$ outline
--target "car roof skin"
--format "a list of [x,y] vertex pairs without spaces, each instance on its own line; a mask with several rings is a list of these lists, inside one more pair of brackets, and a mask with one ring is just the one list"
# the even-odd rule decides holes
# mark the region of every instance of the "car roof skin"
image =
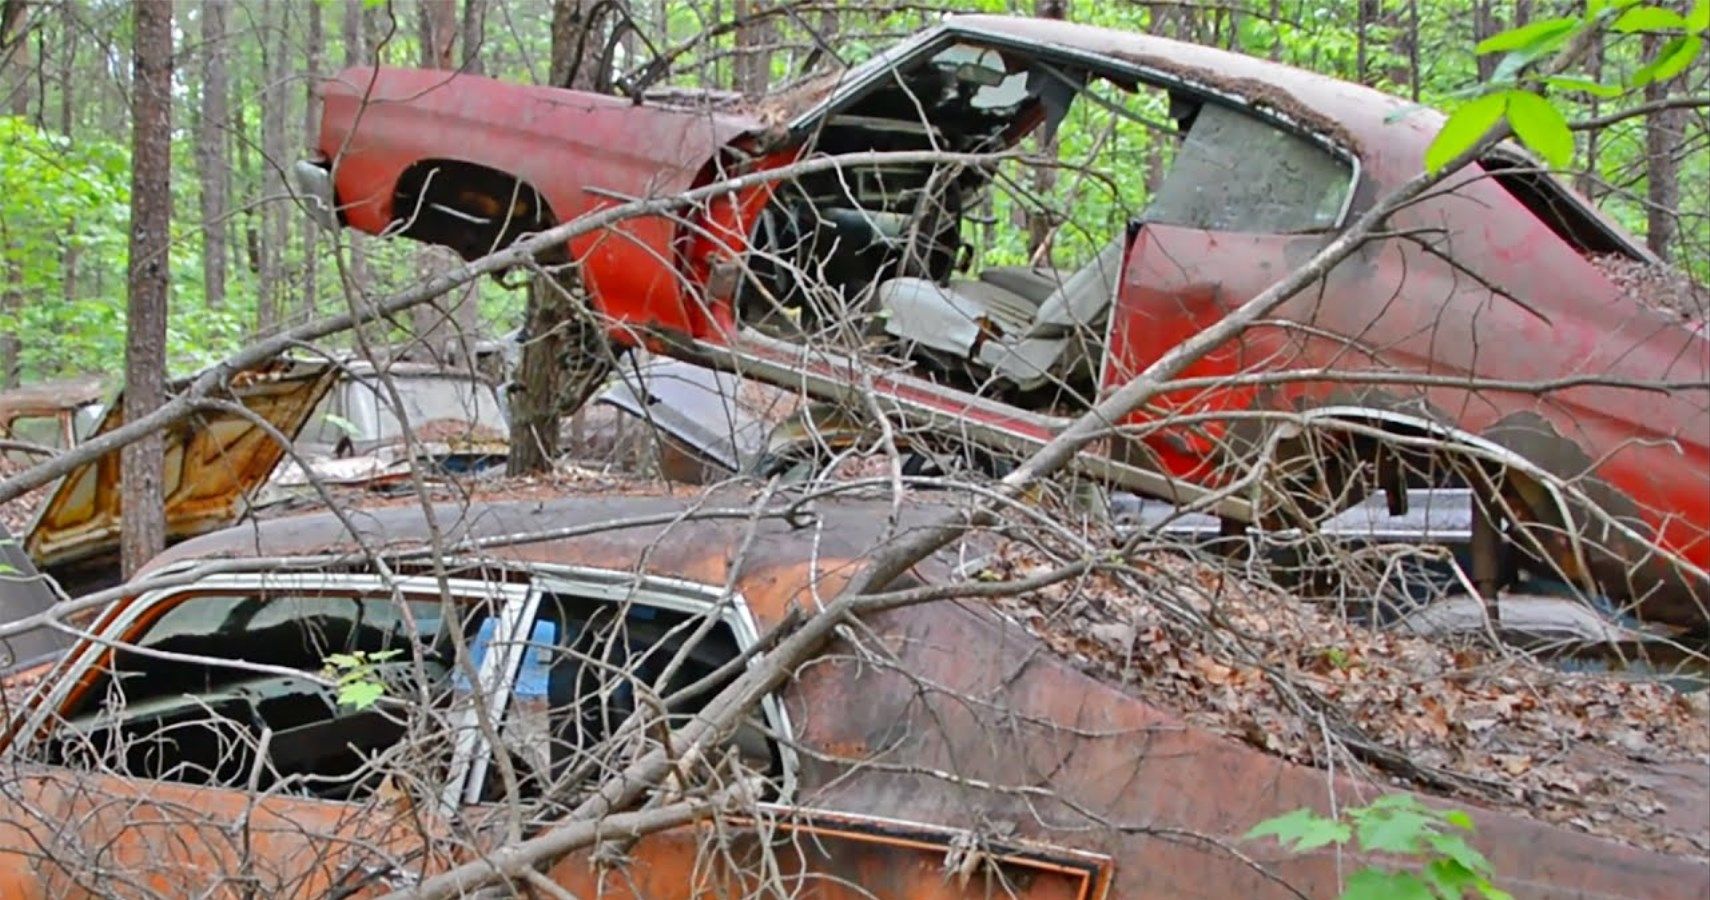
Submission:
[[[139,578],[187,561],[257,558],[258,562],[284,557],[349,556],[353,564],[359,562],[363,544],[394,554],[429,548],[436,527],[447,544],[477,539],[484,547],[461,556],[464,563],[483,558],[497,563],[574,565],[620,571],[636,571],[716,587],[736,583],[761,623],[776,623],[813,587],[827,600],[858,567],[855,563],[895,537],[947,513],[951,507],[932,501],[902,502],[895,527],[889,524],[889,501],[821,499],[799,510],[795,524],[782,517],[793,499],[782,495],[766,503],[750,489],[726,488],[710,492],[582,493],[527,500],[482,500],[434,505],[432,525],[418,502],[345,511],[362,540],[353,539],[335,514],[319,512],[245,524],[184,541],[151,560]],[[944,577],[951,571],[947,555],[919,565],[906,582]],[[776,514],[752,523],[748,515],[758,507]],[[564,529],[592,530],[576,536],[540,536]],[[720,517],[684,518],[710,510],[721,511]],[[650,522],[623,527],[624,521],[650,517]],[[742,559],[733,574],[731,560]]]

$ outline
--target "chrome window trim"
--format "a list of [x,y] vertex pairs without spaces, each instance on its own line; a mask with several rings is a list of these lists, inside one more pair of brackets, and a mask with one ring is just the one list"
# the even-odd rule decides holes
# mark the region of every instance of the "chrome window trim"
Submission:
[[[428,576],[389,577],[354,573],[300,573],[244,572],[212,574],[187,584],[142,593],[98,633],[83,642],[83,650],[56,673],[54,681],[41,696],[24,727],[14,731],[15,738],[7,753],[21,752],[31,741],[26,737],[41,732],[84,672],[89,671],[98,655],[115,642],[108,636],[126,631],[161,602],[184,594],[223,590],[269,592],[319,590],[347,593],[440,596],[441,580]],[[450,594],[472,598],[493,597],[504,601],[500,609],[501,623],[507,609],[520,605],[530,588],[526,585],[452,577],[442,583]],[[478,720],[472,705],[461,711],[452,726],[459,735],[459,749],[467,734],[479,737]],[[501,654],[487,653],[477,677],[483,685],[494,685]],[[451,772],[444,796],[458,796],[449,788],[467,778],[467,769]]]

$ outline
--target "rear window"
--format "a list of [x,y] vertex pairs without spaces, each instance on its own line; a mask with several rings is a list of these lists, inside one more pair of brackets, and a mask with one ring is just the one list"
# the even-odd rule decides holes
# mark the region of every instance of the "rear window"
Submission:
[[1145,221],[1217,231],[1284,233],[1320,231],[1335,228],[1352,186],[1352,166],[1315,143],[1275,125],[1232,108],[1206,103],[1195,114],[1170,170],[1147,209]]

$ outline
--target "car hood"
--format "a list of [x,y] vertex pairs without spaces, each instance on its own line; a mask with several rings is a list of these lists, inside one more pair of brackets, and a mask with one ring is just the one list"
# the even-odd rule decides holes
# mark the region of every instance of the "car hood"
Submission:
[[[249,494],[267,480],[286,451],[256,422],[235,412],[209,410],[185,419],[166,429],[163,490],[168,543],[231,525],[246,511]],[[25,549],[38,565],[49,569],[112,553],[117,547],[120,531],[120,452],[115,450],[73,470],[60,481],[26,536]],[[253,414],[290,438],[295,436],[332,383],[337,370],[320,362],[279,361],[231,377],[229,394]],[[104,434],[123,424],[123,394],[107,410],[94,435]],[[185,379],[169,386],[169,394],[181,391],[190,383]]]

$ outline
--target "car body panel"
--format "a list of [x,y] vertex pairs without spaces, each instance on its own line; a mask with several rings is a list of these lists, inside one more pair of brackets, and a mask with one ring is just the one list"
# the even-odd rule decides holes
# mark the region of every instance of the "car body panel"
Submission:
[[[1587,257],[1603,253],[1654,263],[1655,257],[1572,190],[1547,176],[1515,174],[1533,164],[1506,144],[1392,219],[1400,234],[1366,245],[1271,318],[1195,365],[1185,375],[1329,368],[1335,377],[1260,389],[1232,386],[1165,398],[1166,408],[1196,416],[1298,413],[1309,408],[1355,409],[1354,418],[1500,448],[1538,471],[1566,481],[1587,500],[1549,504],[1575,515],[1574,577],[1595,577],[1601,590],[1651,619],[1702,628],[1710,621],[1710,338],[1626,296]],[[730,172],[755,172],[789,162],[841,113],[898,67],[956,40],[1147,82],[1202,102],[1238,109],[1348,162],[1351,183],[1336,221],[1343,222],[1418,173],[1443,116],[1360,86],[1253,57],[1132,33],[1032,18],[957,16],[843,75],[818,101],[799,109],[783,130],[705,114],[692,125],[676,110],[642,103],[619,109],[619,100],[431,76],[445,86],[412,98],[388,88],[387,124],[369,131],[344,87],[331,93],[320,151],[330,160],[347,142],[394,172],[456,149],[486,167],[524,166],[514,133],[540,120],[529,105],[555,101],[602,129],[628,115],[650,143],[621,140],[591,126],[570,133],[562,118],[551,132],[533,133],[527,166],[513,171],[583,213],[597,205],[589,196],[640,196],[636,180],[653,165],[658,190],[682,189],[729,159],[748,159]],[[738,326],[729,284],[746,253],[770,188],[752,188],[701,208],[679,255],[650,243],[653,259],[630,259],[654,274],[600,280],[610,261],[592,248],[635,242],[635,232],[609,231],[571,252],[590,267],[593,304],[614,317],[613,337],[831,401],[876,395],[920,427],[935,422],[985,449],[1017,453],[1043,445],[1069,418],[1006,397],[976,396],[954,384],[875,371],[854,361]],[[1191,229],[1140,219],[1111,316],[1099,388],[1107,393],[1164,353],[1306,261],[1328,234],[1190,233]],[[1137,448],[1112,440],[1086,450],[1076,465],[1116,486],[1173,499],[1200,497],[1221,481],[1232,457],[1221,440],[1232,424],[1167,429]],[[1474,390],[1443,383],[1424,390],[1355,382],[1358,372],[1550,384],[1564,379],[1609,379],[1557,390]],[[343,204],[389,188],[361,172],[331,186]],[[1264,504],[1226,497],[1224,513],[1249,520],[1261,516]],[[378,233],[393,224],[362,212],[348,223]],[[1592,504],[1613,523],[1585,522]],[[1628,383],[1668,383],[1681,387],[1651,391]],[[442,127],[454,106],[459,128]]]
[[[1033,897],[1097,897],[1107,876],[1109,897],[1292,897],[1272,877],[1220,848],[1269,815],[1363,795],[1369,784],[1298,765],[1197,727],[1045,649],[1021,627],[977,604],[931,603],[878,614],[866,623],[896,656],[883,667],[837,651],[803,670],[781,696],[782,726],[803,747],[789,803],[762,808],[767,834],[801,858],[780,857],[784,869],[847,878],[880,897],[989,896],[980,869],[961,882],[959,863],[992,859]],[[808,523],[785,516],[787,500],[729,491],[691,498],[604,495],[438,506],[431,517],[415,507],[381,507],[355,517],[361,536],[341,536],[341,521],[328,513],[265,522],[189,540],[158,558],[149,571],[191,574],[197,564],[220,561],[229,582],[232,562],[252,558],[260,575],[296,555],[298,571],[322,561],[358,559],[364,546],[386,546],[394,571],[449,543],[460,550],[442,558],[452,573],[499,570],[565,582],[599,574],[619,598],[630,596],[636,570],[737,605],[754,620],[746,641],[793,616],[800,605],[833,594],[863,559],[950,507],[826,500]],[[440,869],[454,860],[426,860],[401,833],[417,826],[435,834],[432,803],[405,808],[384,797],[348,804],[122,779],[71,786],[63,769],[28,772],[33,813],[0,815],[0,879],[25,889],[18,896],[61,896],[60,862],[90,847],[107,847],[107,872],[133,861],[173,893],[241,875],[268,889],[304,884],[301,896],[317,896],[342,872],[378,872],[371,895],[399,885],[382,881]],[[1692,897],[1702,874],[1700,861],[1644,851],[1507,813],[1473,808],[1480,840],[1505,888],[1522,897]],[[718,826],[736,842],[707,841],[698,826],[647,837],[627,849],[628,865],[607,870],[606,888],[654,898],[695,897],[693,873],[720,878],[720,853],[749,841],[746,819]],[[1311,897],[1334,894],[1346,861],[1324,852],[1299,856],[1255,848],[1257,861]],[[602,877],[581,854],[555,863],[552,875],[590,897]],[[1673,794],[1680,815],[1710,811],[1710,785],[1696,783]],[[948,556],[927,560],[913,573],[917,583],[934,583],[956,567]],[[231,828],[259,843],[244,869]],[[40,720],[27,714],[11,719],[9,740]]]

